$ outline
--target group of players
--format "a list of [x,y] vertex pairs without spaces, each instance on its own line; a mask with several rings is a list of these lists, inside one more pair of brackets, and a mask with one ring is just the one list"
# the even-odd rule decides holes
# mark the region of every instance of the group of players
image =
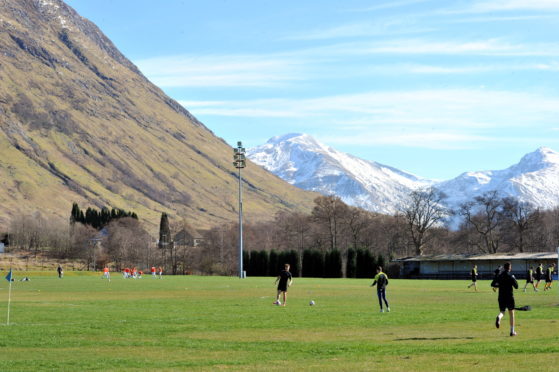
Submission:
[[[272,304],[277,305],[286,306],[288,286],[289,288],[293,282],[292,275],[289,271],[290,265],[286,263],[283,269],[274,282],[278,284],[276,299]],[[386,298],[386,288],[389,282],[388,277],[383,271],[382,267],[378,266],[376,270],[376,274],[370,287],[377,286],[377,295],[380,307],[380,312],[384,313],[383,302],[386,307],[386,311],[390,312],[389,304]],[[283,304],[280,299],[280,298],[283,293]],[[314,301],[311,301],[310,305],[314,305]]]
[[[555,270],[555,264],[550,265],[545,271],[545,276],[544,273],[543,265],[540,263],[536,269],[534,274],[534,270],[531,266],[527,273],[527,277],[525,286],[523,290],[525,293],[528,284],[531,284],[533,288],[537,293],[538,287],[543,277],[545,277],[544,291],[550,290],[552,286],[553,278],[553,273]],[[536,281],[536,283],[533,282]]]
[[[139,270],[135,267],[131,268],[133,269],[128,268],[124,268],[122,271],[123,278],[126,279],[132,278],[133,279],[140,279],[143,275],[143,271]],[[157,278],[162,279],[163,271],[162,267],[158,267],[152,266],[151,271],[152,278]],[[106,265],[103,270],[103,274],[102,278],[110,280],[110,270]]]
[[[522,291],[526,292],[527,285],[531,284],[535,292],[538,292],[538,288],[542,280],[545,280],[544,291],[550,290],[552,286],[553,280],[553,274],[555,270],[555,263],[550,264],[544,273],[543,263],[540,263],[534,272],[533,266],[529,268],[526,274],[526,282],[525,286]],[[477,269],[477,265],[474,265],[470,273],[472,282],[467,288],[471,288],[473,286],[477,292],[477,280],[478,274]],[[495,271],[495,278],[503,271],[503,267],[499,266]]]
[[[496,328],[500,328],[501,321],[507,310],[509,314],[510,330],[510,336],[516,336],[515,325],[515,309],[522,310],[527,310],[526,307],[522,308],[516,308],[514,296],[514,289],[518,289],[518,283],[515,277],[511,274],[512,266],[510,262],[506,262],[503,266],[496,269],[491,285],[494,291],[498,291],[498,295],[499,313],[496,318],[495,323]],[[272,304],[286,306],[288,286],[289,288],[293,281],[289,264],[285,264],[283,269],[276,279],[276,283],[278,283],[276,299]],[[376,271],[376,275],[371,286],[377,286],[377,295],[380,307],[380,312],[384,312],[383,303],[386,307],[386,311],[390,313],[390,308],[386,296],[386,287],[388,284],[388,276],[382,272],[382,267],[378,267]],[[538,286],[543,278],[543,265],[540,264],[534,273],[533,266],[528,270],[526,282],[524,289],[525,292],[528,284],[532,284],[535,291],[538,291]],[[545,282],[544,291],[551,289],[555,267],[555,262],[547,268],[545,275]],[[467,287],[469,288],[473,286],[477,292],[477,265],[474,265],[471,272],[472,283]],[[283,293],[283,304],[279,299]],[[312,306],[315,301],[311,301]]]
[[[496,328],[500,328],[500,323],[504,315],[506,310],[508,310],[510,319],[510,336],[516,336],[515,325],[515,320],[514,309],[527,310],[524,308],[515,308],[514,289],[518,289],[518,283],[515,277],[511,274],[512,266],[510,262],[506,262],[504,266],[496,269],[491,285],[494,291],[499,291],[498,297],[499,309],[500,311],[496,319],[495,324]],[[553,281],[553,274],[555,270],[555,263],[550,264],[544,273],[543,264],[540,263],[534,272],[533,266],[528,269],[526,277],[526,283],[522,291],[526,292],[527,285],[531,284],[535,292],[538,292],[538,287],[543,278],[545,280],[544,291],[551,290]],[[477,292],[477,266],[474,265],[471,272],[472,283],[467,287],[469,288],[473,286]]]

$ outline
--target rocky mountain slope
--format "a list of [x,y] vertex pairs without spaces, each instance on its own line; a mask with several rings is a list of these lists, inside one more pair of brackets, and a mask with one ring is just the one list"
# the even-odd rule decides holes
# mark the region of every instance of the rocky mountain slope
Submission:
[[464,173],[455,179],[444,181],[437,181],[421,178],[385,165],[367,161],[338,151],[320,143],[308,135],[302,134],[288,134],[272,138],[265,144],[248,150],[248,154],[251,159],[293,185],[325,194],[333,194],[342,198],[346,203],[381,213],[394,213],[405,200],[410,191],[419,188],[433,186],[444,192],[448,197],[446,201],[448,207],[455,209],[462,203],[486,192],[496,190],[503,196],[511,196],[545,209],[559,206],[559,153],[543,147],[523,157],[519,163],[504,170],[473,172]]
[[[140,72],[93,23],[81,17],[61,0],[1,0],[0,9],[0,228],[5,227],[13,214],[37,212],[68,218],[72,202],[78,202],[81,206],[116,207],[136,212],[141,218],[156,226],[161,212],[183,216],[196,227],[206,227],[235,220],[237,210],[237,182],[230,146],[216,136],[180,105],[147,80]],[[250,162],[244,172],[245,201],[244,210],[248,220],[269,218],[278,210],[310,210],[315,195],[289,185]]]

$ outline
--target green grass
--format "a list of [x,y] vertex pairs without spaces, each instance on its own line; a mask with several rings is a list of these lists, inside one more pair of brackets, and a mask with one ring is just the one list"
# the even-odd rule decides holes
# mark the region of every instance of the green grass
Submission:
[[[525,371],[537,366],[538,372],[555,370],[559,356],[559,300],[556,287],[552,293],[517,292],[517,305],[531,304],[532,312],[517,312],[517,338],[508,337],[508,316],[500,330],[494,328],[494,319],[497,313],[496,294],[491,291],[487,282],[479,282],[481,291],[477,293],[466,289],[467,281],[431,281],[391,280],[387,293],[393,312],[381,314],[369,280],[327,279],[296,279],[289,292],[288,307],[272,306],[275,289],[273,278],[169,277],[159,280],[148,277],[138,280],[127,280],[115,275],[110,283],[92,275],[69,275],[60,280],[50,273],[36,273],[30,282],[15,282],[12,291],[11,325],[6,327],[7,283],[3,278],[0,288],[0,363],[0,371],[74,370],[187,370],[202,371],[225,370],[282,370],[355,371],[381,369],[392,371],[472,371]],[[317,306],[307,305],[312,298]]]

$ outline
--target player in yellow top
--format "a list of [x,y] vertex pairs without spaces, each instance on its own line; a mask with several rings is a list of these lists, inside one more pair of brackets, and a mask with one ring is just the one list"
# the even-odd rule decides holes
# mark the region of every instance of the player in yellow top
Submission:
[[551,290],[552,283],[553,279],[553,273],[555,270],[555,263],[554,263],[548,267],[546,271],[544,291]]
[[387,300],[386,299],[386,287],[389,283],[388,278],[386,274],[382,272],[382,267],[379,266],[376,271],[377,273],[374,278],[374,280],[371,287],[377,285],[377,294],[379,302],[380,308],[380,313],[384,312],[383,305],[383,300],[385,304],[388,312],[390,312],[390,308]]
[[473,286],[474,286],[475,291],[477,291],[477,275],[478,277],[477,269],[477,265],[474,265],[471,271],[471,277],[472,283],[467,287],[469,288]]
[[526,289],[529,284],[531,284],[534,290],[535,291],[537,292],[538,290],[534,284],[534,272],[533,267],[532,268],[531,266],[527,272],[526,283],[524,288],[523,291],[526,292]]

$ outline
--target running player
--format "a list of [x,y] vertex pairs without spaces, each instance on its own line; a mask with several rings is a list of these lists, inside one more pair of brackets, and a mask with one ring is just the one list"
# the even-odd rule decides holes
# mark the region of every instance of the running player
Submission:
[[156,269],[153,265],[151,268],[151,270],[152,278],[156,278]]
[[383,300],[385,304],[388,312],[390,312],[390,308],[388,303],[386,299],[386,287],[389,283],[388,278],[386,274],[382,272],[382,267],[378,266],[376,270],[377,274],[375,275],[374,280],[371,287],[377,285],[377,294],[380,307],[380,312],[382,313],[384,312],[383,305]]
[[538,288],[539,284],[542,279],[543,275],[543,265],[541,262],[538,267],[536,269],[536,273],[535,278],[536,282],[535,287]]
[[510,322],[510,336],[516,336],[515,327],[515,318],[514,309],[515,307],[514,292],[513,288],[518,289],[518,284],[514,276],[510,273],[512,269],[511,262],[504,263],[504,271],[492,281],[491,286],[494,288],[498,288],[499,292],[498,297],[499,309],[500,311],[496,319],[495,324],[496,328],[500,328],[500,323],[507,308],[509,312]]
[[162,279],[163,271],[163,269],[160,265],[158,268],[159,279]]
[[467,288],[474,286],[476,292],[477,290],[477,275],[478,277],[477,269],[477,265],[474,265],[471,271],[471,278],[472,282]]
[[546,271],[544,291],[550,290],[552,285],[553,278],[553,274],[555,267],[555,263],[554,263],[548,267]]
[[530,283],[533,287],[534,291],[536,291],[537,293],[538,290],[534,284],[534,272],[533,267],[529,267],[531,268],[527,271],[526,283],[524,288],[523,291],[526,292],[526,288]]
[[280,305],[280,296],[283,292],[283,302],[282,306],[286,306],[286,302],[288,287],[292,285],[293,280],[292,279],[292,275],[289,271],[290,265],[286,263],[284,266],[284,270],[282,270],[276,279],[275,283],[278,283],[276,300],[273,304]]

